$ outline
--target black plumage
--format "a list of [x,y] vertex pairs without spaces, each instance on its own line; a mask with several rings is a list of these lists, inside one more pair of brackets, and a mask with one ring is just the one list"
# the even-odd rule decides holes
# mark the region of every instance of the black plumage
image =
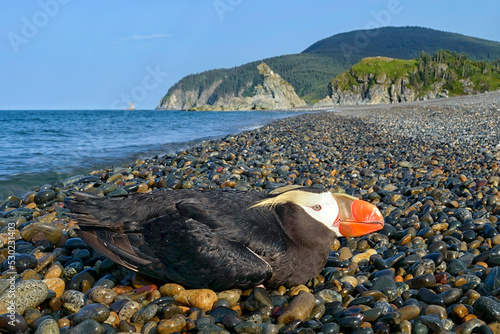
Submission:
[[[243,192],[216,190],[203,191],[189,190],[163,190],[145,194],[136,194],[125,197],[110,198],[98,197],[84,193],[76,193],[73,198],[68,198],[65,202],[77,221],[80,228],[76,233],[94,249],[106,257],[127,268],[165,281],[176,282],[190,288],[210,288],[216,290],[235,288],[250,288],[262,283],[271,289],[281,285],[290,286],[305,283],[320,272],[325,264],[336,234],[325,225],[315,220],[298,205],[292,202],[280,203],[275,206],[253,206],[261,201],[278,195],[253,192]],[[301,191],[314,193],[325,192],[315,188],[301,188]]]

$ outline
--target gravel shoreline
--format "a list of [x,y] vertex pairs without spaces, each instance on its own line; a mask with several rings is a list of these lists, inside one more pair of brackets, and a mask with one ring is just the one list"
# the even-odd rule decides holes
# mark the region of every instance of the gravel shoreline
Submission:
[[[12,196],[0,205],[0,259],[3,263],[0,284],[0,328],[8,332],[65,333],[110,333],[121,332],[162,333],[185,332],[220,333],[226,332],[249,333],[394,333],[496,333],[500,331],[500,226],[499,162],[500,158],[500,91],[481,95],[397,105],[338,107],[342,112],[308,114],[279,120],[261,128],[211,141],[175,154],[135,162],[128,166],[106,169],[41,186],[20,198]],[[118,196],[133,192],[149,192],[156,188],[222,188],[245,191],[269,191],[287,183],[327,188],[334,192],[345,192],[376,204],[386,218],[386,227],[377,233],[354,239],[340,239],[332,245],[332,252],[325,269],[305,286],[268,290],[261,288],[245,291],[184,290],[181,286],[159,282],[132,273],[97,255],[74,234],[75,225],[60,202],[77,189],[104,196]],[[11,325],[8,309],[12,302],[17,308]],[[9,259],[14,247],[17,255]]]

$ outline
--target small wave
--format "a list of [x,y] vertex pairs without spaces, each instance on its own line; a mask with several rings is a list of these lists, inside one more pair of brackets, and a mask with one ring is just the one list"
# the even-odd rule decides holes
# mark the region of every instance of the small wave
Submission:
[[258,125],[253,125],[241,128],[242,133],[244,131],[250,131],[258,129],[262,127],[263,125],[264,124],[260,124]]

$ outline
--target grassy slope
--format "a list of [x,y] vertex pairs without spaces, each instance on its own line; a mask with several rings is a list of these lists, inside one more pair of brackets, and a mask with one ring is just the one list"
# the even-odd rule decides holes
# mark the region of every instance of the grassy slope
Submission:
[[[377,57],[364,59],[351,67],[348,71],[344,72],[331,81],[331,85],[345,91],[359,84],[359,78],[365,77],[369,74],[375,77],[383,75],[392,81],[399,80],[403,77],[409,78],[411,86],[422,96],[433,89],[433,85],[445,80],[443,88],[449,90],[449,96],[464,95],[464,80],[470,80],[474,85],[474,93],[496,90],[500,89],[500,69],[495,62],[489,63],[471,60],[462,55],[446,51],[439,51],[441,58],[437,53],[432,57],[427,54],[415,59],[406,60]],[[374,79],[369,85],[375,84]]]

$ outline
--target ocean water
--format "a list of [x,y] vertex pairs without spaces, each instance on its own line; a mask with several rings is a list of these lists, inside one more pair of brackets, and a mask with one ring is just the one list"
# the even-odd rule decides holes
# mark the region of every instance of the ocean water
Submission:
[[301,114],[297,112],[272,111],[202,112],[140,110],[138,111],[92,110],[45,110],[41,111],[29,110],[17,110],[15,111],[0,111],[0,199],[12,194],[21,195],[30,190],[47,182],[64,179],[80,173],[84,174],[96,169],[132,163],[136,159],[172,153],[200,143],[204,140],[212,139],[260,127],[277,119]]

